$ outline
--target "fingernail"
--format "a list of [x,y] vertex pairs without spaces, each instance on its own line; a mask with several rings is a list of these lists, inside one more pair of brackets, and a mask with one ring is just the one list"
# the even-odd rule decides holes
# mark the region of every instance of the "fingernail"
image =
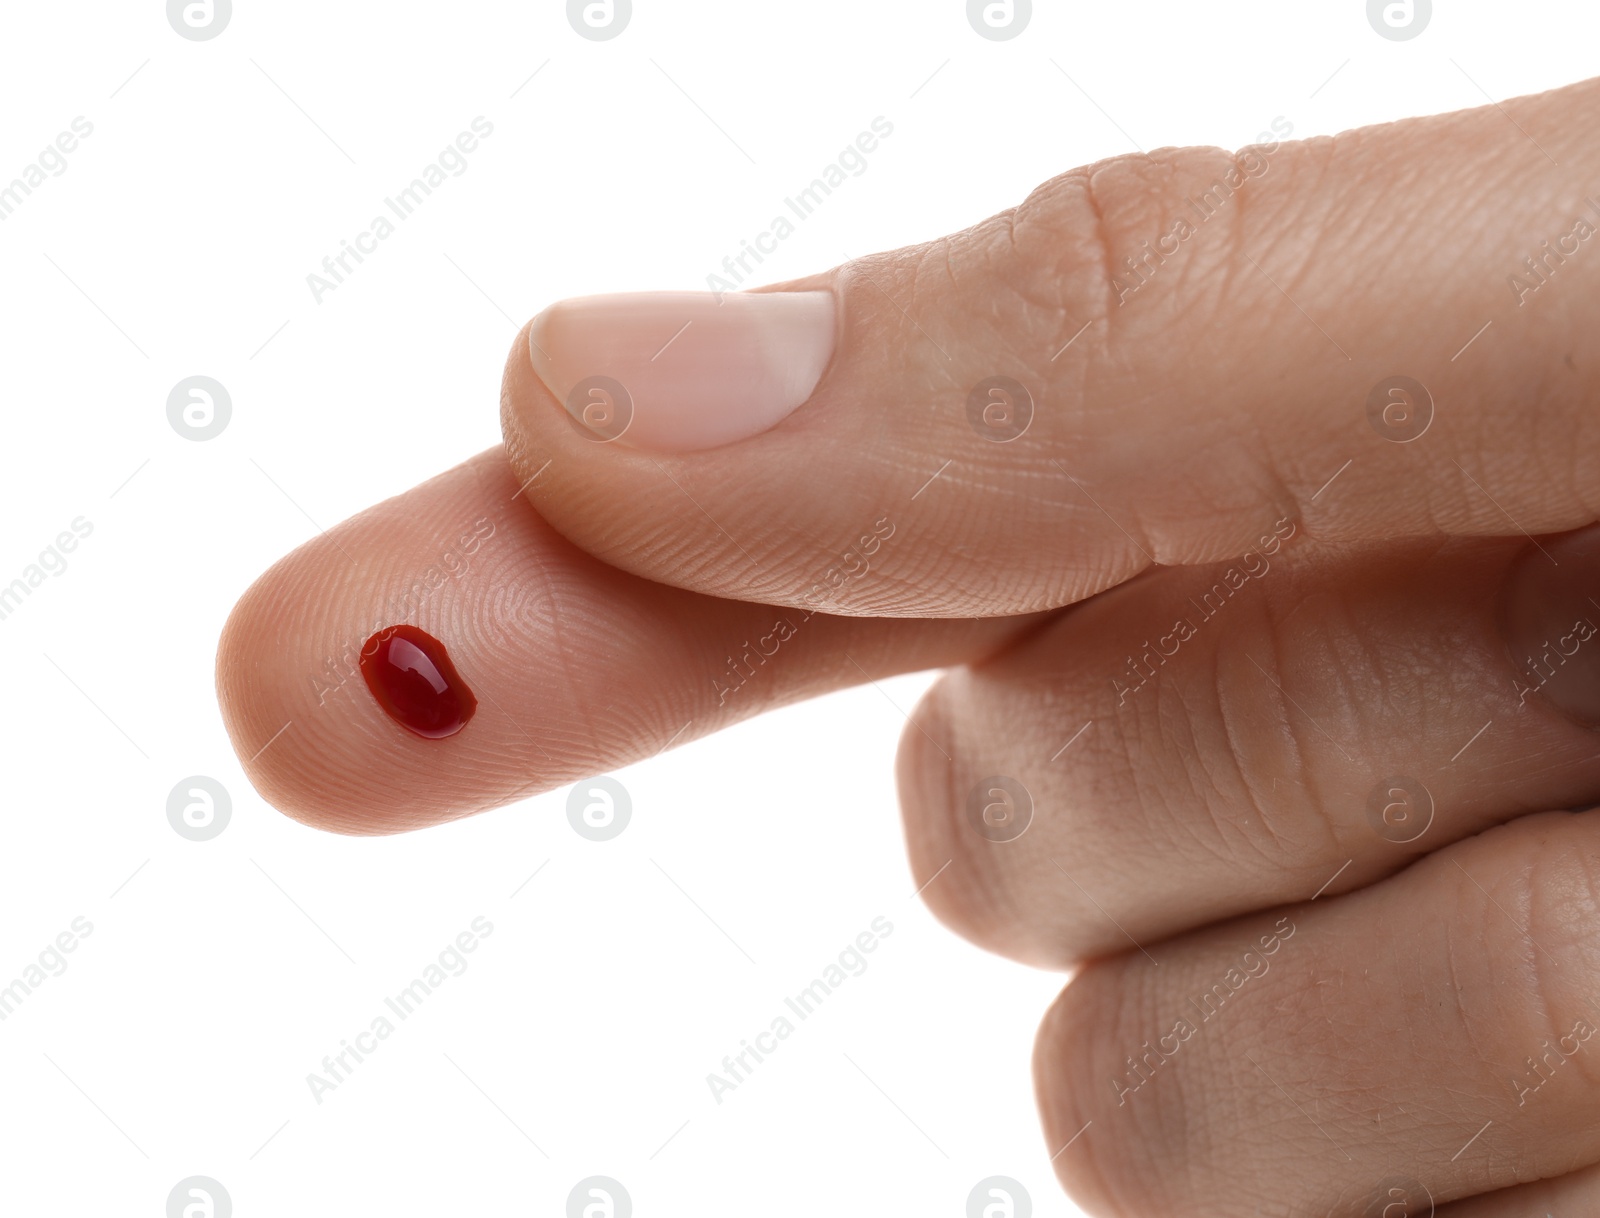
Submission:
[[1590,728],[1600,727],[1600,527],[1595,525],[1558,538],[1532,543],[1513,564],[1502,599],[1502,623],[1514,670],[1515,692],[1522,706],[1544,699],[1562,713]]
[[676,453],[704,450],[758,435],[775,426],[811,396],[834,352],[835,302],[831,291],[757,293],[652,292],[590,296],[559,301],[537,316],[529,329],[532,366],[584,436],[649,451]]

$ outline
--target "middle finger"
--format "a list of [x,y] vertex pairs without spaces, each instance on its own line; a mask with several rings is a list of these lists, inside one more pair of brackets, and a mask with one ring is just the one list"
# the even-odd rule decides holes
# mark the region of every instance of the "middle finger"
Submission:
[[953,671],[929,692],[902,740],[899,779],[913,864],[934,912],[983,946],[1032,963],[1057,967],[1317,892],[1346,892],[1395,871],[1423,853],[1534,809],[1575,805],[1600,797],[1600,749],[1590,725],[1600,714],[1600,527],[1554,539],[1444,540],[1354,551],[1264,546],[1238,562],[1207,569],[1160,569],[1061,615],[985,664]]

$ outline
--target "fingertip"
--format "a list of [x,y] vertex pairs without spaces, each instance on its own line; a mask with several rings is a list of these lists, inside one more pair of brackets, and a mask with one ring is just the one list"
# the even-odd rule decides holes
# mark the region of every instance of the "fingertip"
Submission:
[[308,640],[328,637],[316,611],[330,591],[323,544],[309,543],[273,565],[251,585],[232,610],[219,639],[216,669],[217,695],[224,724],[250,784],[272,806],[303,825],[347,835],[377,835],[399,832],[443,819],[437,808],[423,808],[417,798],[420,792],[389,789],[370,780],[376,757],[395,744],[360,703],[369,699],[359,673],[360,641],[354,635],[319,662],[312,661]]
[[[453,736],[425,739],[384,709],[361,673],[361,652],[376,632],[407,623],[442,642],[468,691],[495,697],[494,671],[507,664],[506,618],[522,611],[517,595],[537,519],[513,501],[515,485],[498,448],[401,496],[371,508],[281,558],[248,588],[230,614],[219,639],[215,679],[223,722],[252,786],[274,807],[304,824],[344,834],[387,834],[435,824],[502,802],[540,780],[538,741],[503,715],[477,715]],[[517,659],[527,679],[541,683],[552,676],[549,666]]]

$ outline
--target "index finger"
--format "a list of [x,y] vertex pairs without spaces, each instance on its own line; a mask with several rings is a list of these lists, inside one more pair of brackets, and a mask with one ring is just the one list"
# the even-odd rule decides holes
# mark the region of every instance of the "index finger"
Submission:
[[[347,833],[386,833],[422,827],[506,803],[635,761],[784,703],[896,673],[978,659],[1030,624],[1027,618],[981,622],[860,621],[716,599],[655,585],[606,566],[563,541],[523,502],[502,450],[497,448],[328,530],[273,566],[245,593],[229,618],[219,646],[216,677],[226,728],[253,784],[273,805],[307,823]],[[453,703],[458,730],[439,739],[410,728],[368,691],[361,659],[373,636],[401,622],[418,627],[446,649],[455,681],[471,693]]]

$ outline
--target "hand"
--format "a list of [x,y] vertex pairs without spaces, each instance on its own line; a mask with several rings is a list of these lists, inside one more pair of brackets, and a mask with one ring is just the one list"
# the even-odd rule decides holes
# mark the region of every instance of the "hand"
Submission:
[[[901,747],[900,778],[913,866],[936,913],[979,944],[1038,965],[1083,969],[1044,1021],[1036,1063],[1048,1150],[1067,1188],[1095,1215],[1414,1213],[1425,1194],[1462,1216],[1592,1212],[1600,1198],[1600,908],[1600,821],[1567,808],[1600,797],[1600,554],[1595,335],[1600,326],[1600,87],[1592,82],[1535,98],[1310,142],[1120,158],[1050,181],[1020,206],[962,233],[751,295],[600,298],[557,305],[533,321],[510,355],[502,405],[507,444],[345,523],[282,561],[242,599],[223,637],[218,683],[230,733],[260,791],[292,816],[345,832],[386,832],[438,823],[611,768],[797,698],[894,672],[955,665],[919,709]],[[442,638],[481,707],[466,729],[440,742],[401,731],[363,689],[356,659],[370,634],[402,620]]]

